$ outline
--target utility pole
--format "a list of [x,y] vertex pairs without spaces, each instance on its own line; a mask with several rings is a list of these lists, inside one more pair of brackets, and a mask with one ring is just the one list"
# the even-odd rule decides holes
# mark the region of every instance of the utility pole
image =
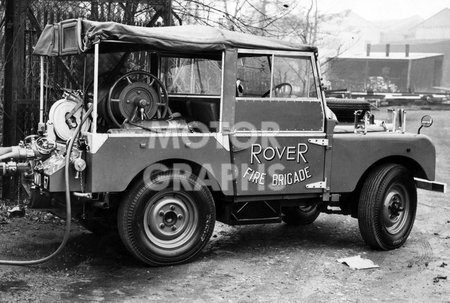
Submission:
[[[19,100],[24,98],[25,74],[25,44],[26,12],[29,0],[7,0],[5,14],[5,46],[4,57],[5,66],[4,75],[3,132],[3,145],[8,146],[17,145],[18,141],[17,126],[17,107]],[[15,195],[15,186],[16,182],[11,178],[3,177],[3,198],[13,199]]]
[[173,25],[172,14],[172,0],[167,0],[165,4],[164,5],[162,16],[163,22],[165,26],[171,26]]

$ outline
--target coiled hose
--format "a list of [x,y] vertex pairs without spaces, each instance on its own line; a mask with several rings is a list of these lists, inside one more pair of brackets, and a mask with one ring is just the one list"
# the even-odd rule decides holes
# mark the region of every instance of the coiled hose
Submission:
[[17,265],[19,266],[34,265],[46,262],[55,256],[60,253],[65,246],[68,240],[70,235],[71,225],[71,206],[69,170],[70,160],[70,156],[73,146],[75,139],[79,134],[81,130],[81,127],[85,122],[91,113],[93,108],[92,105],[85,114],[82,119],[80,124],[78,125],[72,138],[68,140],[69,144],[66,152],[65,163],[65,182],[66,212],[66,224],[63,239],[61,243],[57,249],[51,254],[43,258],[34,260],[0,260],[0,265]]

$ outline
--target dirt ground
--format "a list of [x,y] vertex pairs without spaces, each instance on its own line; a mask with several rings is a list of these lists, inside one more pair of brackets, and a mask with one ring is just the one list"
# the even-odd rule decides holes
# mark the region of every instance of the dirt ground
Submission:
[[[0,302],[59,302],[64,301],[87,302],[163,302],[179,301],[198,302],[437,302],[450,302],[450,194],[441,194],[419,190],[419,201],[416,222],[409,239],[401,249],[385,252],[373,251],[365,245],[359,233],[357,220],[349,217],[321,214],[316,222],[308,226],[298,227],[289,227],[283,224],[275,224],[233,227],[217,224],[212,238],[197,260],[189,264],[159,268],[146,267],[134,260],[125,250],[116,236],[99,237],[74,224],[68,245],[60,255],[45,264],[25,267],[0,266]],[[51,216],[30,211],[26,217],[0,221],[0,259],[32,259],[48,254],[58,246],[64,231],[64,222]],[[423,130],[435,141],[438,155],[437,168],[437,179],[450,184],[450,122],[447,111],[409,111],[408,116],[409,129],[414,132],[422,114],[429,113],[436,119],[431,129]],[[378,269],[353,270],[335,260],[340,258],[358,255],[376,262]]]

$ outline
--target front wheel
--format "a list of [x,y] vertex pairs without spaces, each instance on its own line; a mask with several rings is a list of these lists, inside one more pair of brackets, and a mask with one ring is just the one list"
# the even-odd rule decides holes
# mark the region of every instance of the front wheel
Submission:
[[213,231],[215,222],[215,205],[211,194],[207,187],[191,175],[170,171],[150,177],[150,181],[142,179],[134,184],[125,196],[119,208],[118,215],[118,228],[120,236],[126,247],[135,257],[143,262],[153,266],[170,265],[186,262],[194,258],[207,243]]
[[358,218],[360,231],[363,238],[367,244],[376,249],[383,250],[389,250],[401,247],[407,239],[413,226],[415,218],[417,203],[417,196],[416,189],[413,177],[409,171],[405,167],[395,164],[387,164],[378,168],[369,174],[362,188],[358,208]]

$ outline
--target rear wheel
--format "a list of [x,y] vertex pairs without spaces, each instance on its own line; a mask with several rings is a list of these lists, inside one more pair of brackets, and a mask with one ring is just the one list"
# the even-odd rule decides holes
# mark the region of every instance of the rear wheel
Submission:
[[146,182],[142,178],[127,193],[119,208],[118,215],[118,227],[121,238],[128,250],[138,259],[152,266],[171,265],[188,261],[194,258],[207,243],[213,231],[215,220],[215,207],[212,196],[209,190],[191,175],[169,171],[153,176]]
[[308,206],[301,206],[287,207],[283,208],[283,215],[282,219],[286,224],[291,225],[307,225],[313,223],[316,219],[319,216],[320,212],[317,205],[312,205]]
[[358,208],[358,214],[359,226],[361,234],[366,243],[375,249],[388,250],[401,247],[407,239],[413,226],[415,218],[417,203],[417,196],[416,189],[413,177],[409,171],[405,167],[395,164],[387,164],[376,169],[369,175],[362,188]]

